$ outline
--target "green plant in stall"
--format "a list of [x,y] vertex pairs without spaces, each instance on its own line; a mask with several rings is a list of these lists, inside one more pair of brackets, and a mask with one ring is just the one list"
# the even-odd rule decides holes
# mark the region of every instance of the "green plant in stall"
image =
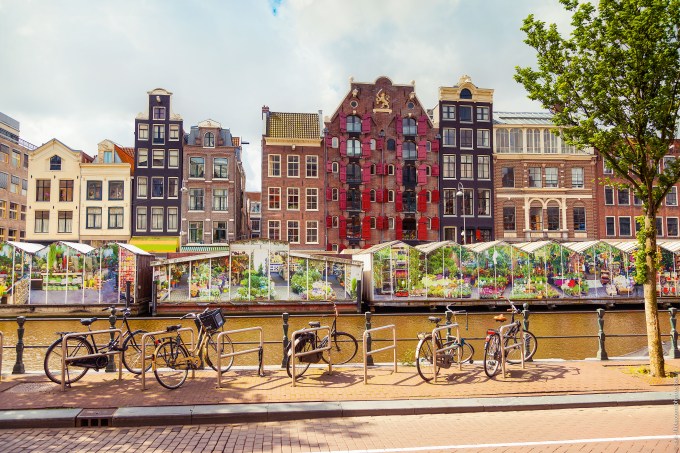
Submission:
[[290,287],[293,292],[297,294],[300,294],[304,292],[316,281],[321,280],[322,277],[320,272],[315,269],[311,268],[307,271],[303,271],[295,273],[291,279]]

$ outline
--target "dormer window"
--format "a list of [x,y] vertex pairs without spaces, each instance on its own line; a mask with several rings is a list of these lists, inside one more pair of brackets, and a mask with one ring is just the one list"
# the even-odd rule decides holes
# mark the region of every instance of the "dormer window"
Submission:
[[213,133],[211,132],[206,132],[204,136],[203,146],[206,147],[215,147],[215,138]]
[[61,171],[61,159],[59,156],[55,155],[50,158],[50,170],[53,171]]

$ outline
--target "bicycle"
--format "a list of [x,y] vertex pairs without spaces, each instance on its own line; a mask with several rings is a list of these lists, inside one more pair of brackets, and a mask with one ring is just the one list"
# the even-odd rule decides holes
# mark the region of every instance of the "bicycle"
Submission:
[[[519,336],[521,330],[520,321],[515,319],[515,315],[521,312],[508,298],[507,301],[511,307],[508,311],[511,312],[511,327],[504,336],[504,348],[501,347],[501,343],[499,330],[495,329],[488,329],[485,340],[484,353],[484,370],[486,375],[491,379],[497,373],[501,363],[501,353],[505,350],[505,358],[507,363],[514,364],[521,363],[522,358],[520,349],[516,347],[508,349],[508,347],[523,341],[524,346],[524,360],[526,361],[530,359],[534,356],[537,349],[537,340],[534,334],[527,330],[523,330],[524,337],[522,340]],[[508,319],[502,314],[493,317],[495,321],[501,323]]]
[[[445,349],[445,351],[437,354],[437,368],[443,368],[448,369],[454,364],[473,363],[474,347],[462,337],[459,342],[457,337],[447,334],[444,342],[437,332],[435,342],[437,350]],[[430,382],[433,378],[435,372],[433,358],[434,357],[432,332],[423,332],[418,334],[419,342],[417,346],[415,360],[418,373],[425,382]],[[455,324],[457,315],[462,314],[466,314],[466,330],[468,330],[468,320],[466,310],[456,311],[452,311],[450,305],[446,307],[446,312],[451,312]],[[427,320],[434,324],[436,328],[440,327],[441,317],[431,317]]]
[[[97,345],[94,336],[85,332],[81,335],[67,339],[67,357],[72,358],[89,355],[101,354],[98,356],[69,361],[66,366],[66,374],[65,383],[68,385],[79,380],[91,369],[98,371],[109,364],[109,352],[116,351],[122,351],[122,362],[126,369],[133,374],[141,375],[141,359],[142,355],[141,344],[141,336],[147,332],[141,329],[132,331],[129,324],[130,309],[126,308],[122,310],[124,331],[123,335],[115,338],[105,345]],[[56,332],[60,337],[48,347],[44,361],[44,370],[47,377],[56,384],[61,384],[62,350],[63,336],[73,332]],[[97,317],[80,319],[80,323],[91,331],[91,325],[99,319]],[[114,307],[107,307],[102,311],[110,311],[114,316],[118,309]],[[81,369],[72,376],[71,372],[77,368]]]
[[[179,388],[185,381],[189,370],[201,369],[205,362],[214,370],[223,373],[229,370],[233,364],[234,357],[232,356],[222,361],[222,366],[219,371],[217,367],[220,350],[216,341],[217,330],[224,325],[225,321],[220,308],[211,310],[207,307],[202,313],[188,313],[179,319],[194,319],[198,330],[198,337],[194,348],[189,350],[179,332],[176,336],[157,341],[155,350],[152,357],[152,365],[156,379],[164,387],[171,390]],[[227,335],[222,335],[222,353],[234,353],[234,348],[232,341]],[[175,332],[183,326],[180,324],[166,327],[167,333]]]
[[[334,365],[341,365],[349,362],[356,356],[358,349],[358,343],[355,337],[347,332],[337,331],[337,320],[339,316],[337,306],[334,302],[334,319],[330,331],[330,336],[332,337],[331,350]],[[317,331],[302,334],[296,338],[295,351],[297,353],[310,351],[321,348],[326,347],[329,340],[327,335],[320,339]],[[324,351],[316,354],[312,354],[300,357],[296,366],[296,378],[302,376],[307,370],[312,363],[318,363],[322,360],[327,363],[329,363],[328,353]],[[292,348],[290,343],[286,350],[286,369],[289,377],[293,377],[291,364]],[[321,323],[317,321],[309,322],[310,328],[316,328],[320,327]]]

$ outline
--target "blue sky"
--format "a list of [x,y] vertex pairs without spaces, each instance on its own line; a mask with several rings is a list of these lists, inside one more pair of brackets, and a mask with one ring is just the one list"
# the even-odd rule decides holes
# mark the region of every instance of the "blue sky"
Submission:
[[496,111],[536,111],[540,109],[512,79],[515,65],[531,65],[535,58],[519,29],[528,13],[565,27],[569,20],[556,0],[487,0],[483,2],[451,0],[327,0],[199,0],[186,2],[154,0],[91,1],[0,0],[0,27],[3,43],[0,47],[0,111],[20,121],[22,138],[39,145],[55,137],[69,146],[95,155],[98,142],[108,138],[124,146],[133,146],[134,116],[146,107],[147,91],[161,87],[173,92],[173,110],[184,118],[185,129],[211,117],[251,144],[243,148],[249,190],[260,189],[261,106],[266,104],[274,111],[332,113],[349,88],[349,77],[368,83],[385,74],[395,83],[416,82],[416,93],[427,108],[436,105],[439,87],[454,84],[467,73],[478,87],[493,88]]

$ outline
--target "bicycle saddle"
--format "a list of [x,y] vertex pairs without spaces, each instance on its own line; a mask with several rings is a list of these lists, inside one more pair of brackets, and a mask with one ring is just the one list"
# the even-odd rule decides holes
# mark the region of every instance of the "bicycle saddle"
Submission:
[[321,323],[317,321],[312,321],[314,322],[309,322],[309,326],[312,328],[319,328],[321,324]]
[[433,323],[438,323],[442,320],[441,319],[440,317],[436,317],[430,316],[432,317],[428,317],[428,320]]
[[167,332],[172,332],[176,331],[182,327],[181,323],[180,325],[175,325],[167,326],[166,329]]
[[96,316],[92,318],[90,318],[80,319],[80,323],[84,326],[89,326],[97,320]]
[[501,314],[494,316],[494,320],[498,322],[503,322],[507,321],[507,317],[505,315]]

